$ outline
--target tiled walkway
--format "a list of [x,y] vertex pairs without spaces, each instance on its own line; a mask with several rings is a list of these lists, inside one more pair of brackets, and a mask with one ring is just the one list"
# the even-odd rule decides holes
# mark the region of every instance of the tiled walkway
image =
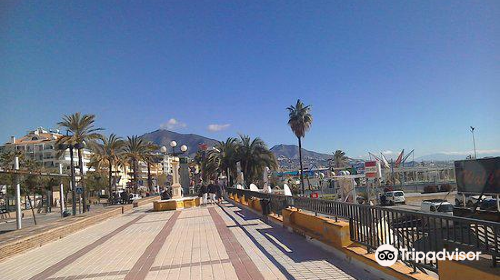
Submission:
[[254,214],[225,202],[222,207],[212,206],[167,212],[150,212],[151,205],[144,207],[133,213],[109,220],[0,263],[0,279],[148,279],[326,279],[375,279],[375,277],[340,260],[336,259],[329,253],[307,242],[301,237],[276,226],[264,223]]

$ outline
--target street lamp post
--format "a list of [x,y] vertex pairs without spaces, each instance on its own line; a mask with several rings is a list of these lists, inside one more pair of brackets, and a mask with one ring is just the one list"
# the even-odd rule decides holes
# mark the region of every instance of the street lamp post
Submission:
[[470,130],[472,134],[473,139],[474,155],[474,159],[477,159],[476,146],[475,141],[475,137],[474,132],[475,128],[471,126],[470,125]]
[[[64,205],[64,186],[62,181],[61,179],[60,186],[60,201],[61,217],[64,217],[65,206]],[[63,165],[61,162],[59,165],[59,174],[63,175]]]
[[[189,184],[190,182],[189,177],[189,173],[188,162],[187,157],[183,156],[179,158],[180,167],[179,171],[180,173],[180,183],[182,187],[184,195],[185,194],[189,194]],[[180,148],[182,154],[186,153],[188,149],[186,145],[182,145]]]
[[[22,228],[22,221],[21,202],[21,198],[20,183],[19,176],[17,173],[15,176],[15,182],[16,188],[15,190],[16,196],[15,195],[16,200],[16,227],[18,230]],[[14,164],[14,168],[17,172],[19,169],[19,159],[16,155]]]
[[[182,197],[180,190],[181,186],[179,182],[179,165],[180,161],[178,157],[180,155],[186,152],[188,149],[186,145],[182,145],[180,148],[180,153],[176,153],[174,148],[178,145],[176,141],[171,141],[170,143],[171,149],[172,147],[172,152],[171,156],[173,157],[172,164],[172,175],[173,179],[172,186],[172,198],[178,198]],[[167,149],[164,145],[160,150],[164,155],[164,163],[168,162],[167,161]],[[184,163],[184,159],[183,158],[183,163]],[[184,164],[183,165],[184,168]]]

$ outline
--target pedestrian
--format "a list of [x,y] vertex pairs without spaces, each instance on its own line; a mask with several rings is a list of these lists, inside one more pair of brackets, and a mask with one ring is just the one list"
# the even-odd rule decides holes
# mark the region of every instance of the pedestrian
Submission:
[[221,183],[222,182],[218,182],[217,187],[217,193],[216,191],[217,196],[217,200],[220,205],[222,203],[223,187]]
[[200,204],[205,205],[207,204],[207,202],[208,188],[206,184],[204,183],[203,182],[200,188],[200,192],[202,196],[202,203]]
[[121,200],[121,204],[127,204],[128,202],[128,196],[127,192],[123,191],[122,191],[120,195]]
[[169,200],[170,198],[170,196],[167,190],[168,189],[164,189],[164,190],[161,194],[161,199],[164,200]]
[[380,202],[382,206],[385,206],[387,203],[387,198],[385,194],[381,194],[380,197]]
[[211,203],[211,204],[215,203],[215,197],[217,190],[217,186],[215,185],[213,180],[211,180],[209,185],[208,186],[208,191]]

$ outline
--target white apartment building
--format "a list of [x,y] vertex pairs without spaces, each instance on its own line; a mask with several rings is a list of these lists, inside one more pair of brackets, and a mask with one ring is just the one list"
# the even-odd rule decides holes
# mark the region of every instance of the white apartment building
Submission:
[[175,157],[174,157],[170,155],[163,155],[163,158],[161,162],[162,167],[164,175],[165,174],[172,174],[172,163]]
[[[33,159],[42,163],[45,168],[59,168],[59,164],[63,164],[63,168],[67,168],[70,164],[70,153],[68,148],[61,157],[57,157],[58,151],[55,142],[63,135],[57,130],[47,130],[39,126],[36,130],[30,131],[24,136],[18,139],[12,135],[9,142],[5,143],[4,148],[5,151],[13,150],[22,151],[25,157]],[[91,170],[88,167],[90,161],[91,153],[89,149],[83,149],[83,160],[84,172]],[[78,154],[76,150],[74,152],[73,158],[75,166],[78,166]]]

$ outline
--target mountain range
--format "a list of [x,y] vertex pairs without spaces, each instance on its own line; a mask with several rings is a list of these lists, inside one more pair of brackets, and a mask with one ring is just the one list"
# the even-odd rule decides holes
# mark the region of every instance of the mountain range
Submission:
[[[186,145],[188,148],[188,156],[194,156],[199,148],[199,144],[205,144],[209,147],[212,147],[216,145],[218,141],[214,139],[194,134],[184,134],[162,129],[157,130],[143,135],[141,137],[160,146],[166,146],[169,151],[171,151],[170,142],[174,139],[179,146],[175,148],[180,150],[180,145]],[[270,150],[274,153],[277,158],[283,157],[294,160],[299,158],[297,145],[287,145],[281,144],[273,146]],[[304,149],[302,149],[302,155],[304,159],[308,159],[325,160],[331,158],[331,155],[318,153]]]
[[147,140],[152,142],[157,145],[162,146],[166,146],[170,154],[172,150],[170,143],[171,141],[175,140],[178,146],[176,148],[176,152],[180,152],[180,146],[185,144],[188,148],[187,153],[190,157],[194,157],[199,148],[199,144],[205,144],[209,147],[212,147],[216,145],[218,141],[217,140],[194,134],[183,134],[163,129],[161,129],[142,135],[141,137]]
[[[170,141],[175,140],[179,146],[175,148],[179,151],[181,145],[186,145],[188,148],[188,156],[193,157],[199,149],[199,144],[205,144],[209,147],[213,147],[217,144],[218,140],[195,134],[184,134],[162,129],[157,130],[143,135],[141,137],[154,143],[160,146],[166,146],[171,152]],[[290,145],[280,144],[274,146],[270,149],[275,155],[277,159],[285,158],[296,161],[299,158],[297,145]],[[425,155],[414,159],[417,161],[448,161],[465,159],[466,155],[439,153]],[[302,155],[304,160],[310,159],[308,160],[324,161],[333,157],[333,155],[329,154],[318,153],[313,151],[302,149]],[[488,156],[498,156],[498,154],[478,154],[478,158]]]
[[[288,158],[289,159],[299,159],[298,146],[296,145],[288,145],[280,144],[272,147],[270,150],[274,153],[277,158],[284,157]],[[320,160],[326,160],[332,158],[332,155],[319,153],[312,151],[307,150],[302,148],[302,156],[304,159],[308,158]]]
[[[466,159],[467,155],[465,154],[460,154],[452,153],[454,154],[446,153],[435,153],[433,154],[425,155],[417,158],[414,160],[419,162],[422,161],[447,161],[462,160]],[[493,157],[500,156],[500,154],[498,153],[478,153],[477,158],[489,157]]]

